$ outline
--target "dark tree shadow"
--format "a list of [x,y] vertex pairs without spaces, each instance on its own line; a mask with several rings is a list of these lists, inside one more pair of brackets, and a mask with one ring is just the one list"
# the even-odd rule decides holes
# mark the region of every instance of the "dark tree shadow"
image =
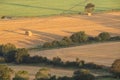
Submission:
[[22,35],[26,35],[24,33],[20,33],[12,30],[2,30],[5,32],[13,33]]
[[69,34],[73,34],[74,32],[63,30],[62,31],[62,32],[69,33]]
[[68,15],[64,17],[68,17],[73,18],[86,20],[92,21],[98,24],[102,25],[106,27],[112,27],[110,28],[120,29],[120,15],[106,14],[102,13],[104,14],[94,14],[91,16],[84,15],[80,16],[82,15],[78,16],[74,16]]
[[36,35],[34,36],[41,37],[39,38],[44,40],[45,37],[48,39],[46,40],[51,39],[58,39],[62,37],[62,36],[55,34],[44,32],[39,31],[31,29],[26,29],[22,28],[19,30],[26,31],[30,31],[34,34]]
[[[22,27],[20,30],[24,31],[25,32],[25,31],[31,31],[34,34],[31,36],[30,37],[25,35],[26,37],[29,37],[29,38],[26,38],[26,40],[19,40],[18,42],[22,45],[22,44],[26,44],[26,45],[40,45],[40,44],[43,44],[44,42],[50,42],[54,40],[61,40],[61,39],[63,36],[61,36],[56,34],[48,33],[47,32],[41,32],[42,31],[32,30],[32,29],[23,29]],[[36,39],[32,39],[32,36],[34,37],[38,37]],[[31,37],[31,38],[30,37]]]

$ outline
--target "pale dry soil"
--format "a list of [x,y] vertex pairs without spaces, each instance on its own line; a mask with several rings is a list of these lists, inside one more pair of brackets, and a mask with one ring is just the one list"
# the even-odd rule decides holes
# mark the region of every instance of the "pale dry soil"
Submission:
[[32,56],[38,55],[40,56],[44,56],[50,59],[52,59],[52,58],[57,56],[61,58],[64,61],[75,61],[77,57],[78,58],[81,60],[85,60],[87,62],[92,62],[100,65],[111,66],[111,65],[115,59],[119,59],[120,57],[120,42],[108,42],[106,43],[102,43],[92,44],[80,46],[66,48],[56,49],[51,50],[37,51],[31,51],[30,54]]
[[[112,35],[120,35],[120,12],[110,12],[110,13],[92,14],[94,15],[90,17],[86,15],[71,15],[61,16],[57,16],[42,18],[37,18],[39,17],[33,18],[13,18],[12,20],[10,19],[0,19],[0,44],[11,43],[15,44],[18,47],[33,47],[37,45],[42,44],[47,41],[59,40],[60,39],[64,36],[69,36],[73,33],[79,31],[84,31],[89,35],[96,36],[101,32],[108,32]],[[31,36],[30,37],[25,35],[25,31],[30,31],[34,34]]]

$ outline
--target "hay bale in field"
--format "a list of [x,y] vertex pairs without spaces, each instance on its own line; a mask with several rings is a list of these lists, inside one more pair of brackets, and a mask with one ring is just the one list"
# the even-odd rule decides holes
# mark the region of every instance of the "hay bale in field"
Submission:
[[30,31],[25,31],[25,35],[30,36],[32,36],[32,32]]
[[88,16],[91,16],[93,14],[89,13],[88,12]]

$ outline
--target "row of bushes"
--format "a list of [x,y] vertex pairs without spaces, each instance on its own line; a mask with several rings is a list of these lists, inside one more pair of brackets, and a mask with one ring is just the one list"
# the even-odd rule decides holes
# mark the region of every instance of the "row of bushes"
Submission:
[[22,59],[26,57],[29,56],[28,51],[28,50],[24,48],[15,48],[17,47],[13,44],[9,43],[8,44],[2,45],[0,45],[0,62],[13,62],[20,63],[24,60]]
[[68,61],[64,62],[60,59],[62,58],[56,57],[55,56],[52,60],[45,58],[47,57],[36,56],[32,56],[34,57],[28,57],[22,60],[24,61],[22,63],[30,64],[33,63],[39,63],[49,65],[51,65],[55,67],[62,67],[66,68],[64,67],[69,68],[83,68],[96,69],[103,69],[106,67],[102,65],[98,65],[93,63],[86,63],[86,62],[82,60],[77,60],[76,58],[76,61],[70,61],[72,62]]
[[[73,76],[71,77],[63,76],[65,77],[56,77],[56,75],[54,76],[50,74],[50,70],[47,68],[41,68],[35,75],[35,79],[33,80],[95,80],[95,78],[97,79],[101,77],[96,77],[92,74],[91,73],[88,69],[81,69],[74,71]],[[14,74],[14,70],[13,70],[7,66],[5,65],[0,65],[0,80],[11,80],[11,79],[13,80],[29,80],[29,75],[27,71],[18,71],[16,74],[15,72],[15,77]],[[120,59],[118,59],[114,61],[114,64],[113,62],[110,72],[111,70],[114,75],[112,76],[108,76],[106,77],[111,77],[109,78],[114,77],[120,79]],[[14,78],[12,79],[11,76],[14,76]]]
[[37,64],[44,64],[51,65],[59,67],[64,67],[79,68],[89,68],[96,69],[100,69],[104,68],[104,66],[93,64],[95,63],[85,63],[85,61],[81,60],[80,61],[77,57],[76,61],[73,61],[69,62],[71,61],[67,61],[65,62],[60,59],[62,58],[56,57],[55,57],[51,60],[45,57],[39,56],[35,56],[31,57],[28,52],[28,50],[24,48],[18,49],[12,44],[8,43],[9,44],[1,45],[0,49],[0,53],[1,57],[0,58],[0,62],[7,62],[9,63],[14,62],[18,64],[24,63],[29,64],[34,64],[32,63]]
[[59,77],[57,78],[56,76],[52,76],[45,78],[46,77],[35,79],[38,80],[95,80],[95,76],[92,74],[91,74],[89,70],[85,69],[82,69],[74,71],[73,76],[71,77],[63,76],[65,77]]
[[[35,75],[35,79],[33,80],[80,80],[78,79],[83,80],[95,80],[95,79],[94,75],[91,74],[89,70],[85,69],[82,69],[74,71],[73,76],[71,77],[63,76],[65,77],[58,77],[57,79],[57,77],[50,74],[50,70],[45,68],[43,68],[39,69],[39,70]],[[7,66],[5,65],[0,65],[0,80],[30,80],[29,75],[30,74],[26,71],[19,71],[15,73],[15,77],[14,74],[14,70],[13,70]],[[11,77],[14,76],[13,78]]]
[[109,33],[107,32],[103,32],[99,34],[99,35],[95,37],[89,36],[83,31],[79,31],[81,32],[77,32],[73,34],[69,37],[65,37],[61,40],[59,41],[55,40],[51,42],[47,42],[45,43],[41,46],[39,46],[39,49],[51,48],[64,47],[70,46],[73,45],[84,44],[93,42],[97,42],[110,41],[115,41],[120,40],[120,36],[117,36],[111,37]]

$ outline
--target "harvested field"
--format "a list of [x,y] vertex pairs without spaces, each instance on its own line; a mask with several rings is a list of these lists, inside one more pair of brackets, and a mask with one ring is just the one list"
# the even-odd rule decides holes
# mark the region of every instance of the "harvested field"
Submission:
[[46,66],[47,67],[42,66],[44,67],[39,66],[35,66],[25,65],[9,65],[9,67],[13,69],[15,72],[23,70],[28,71],[30,76],[30,80],[33,80],[35,78],[35,74],[38,73],[36,72],[40,70],[38,69],[45,67],[43,68],[48,68],[49,69],[51,74],[53,75],[60,76],[66,76],[64,75],[68,76],[72,76],[73,72],[73,70],[67,69],[69,70],[57,68],[48,67]]
[[109,42],[107,43],[101,43],[89,45],[86,45],[74,47],[67,48],[57,49],[50,50],[40,51],[34,51],[30,52],[31,57],[32,56],[36,55],[48,57],[49,59],[53,59],[52,58],[57,56],[61,58],[63,59],[61,60],[68,61],[72,61],[77,59],[75,58],[79,58],[81,60],[85,60],[87,62],[93,62],[97,64],[102,65],[111,66],[111,65],[115,59],[119,59],[120,57],[120,42]]
[[[72,76],[74,71],[76,70],[74,69],[68,69],[58,68],[46,66],[44,67],[45,66],[41,67],[43,66],[37,66],[23,65],[17,65],[9,64],[9,67],[12,68],[15,72],[23,70],[28,71],[30,76],[30,80],[33,80],[35,77],[36,72],[41,68],[44,68],[42,67],[47,68],[50,70],[51,75],[56,75],[57,77],[64,76]],[[110,75],[110,73],[105,71],[97,70],[90,70],[92,74],[95,74],[93,75],[97,76]]]
[[[13,43],[14,44],[18,47],[33,47],[39,45],[37,44],[42,44],[47,41],[51,41],[56,39],[57,40],[61,39],[64,36],[68,36],[75,32],[80,31],[84,31],[89,35],[95,36],[99,34],[100,32],[104,32],[104,31],[108,32],[112,35],[120,35],[120,12],[113,12],[109,13],[95,14],[93,16],[89,17],[86,15],[76,15],[70,16],[72,15],[62,16],[58,16],[43,18],[20,18],[9,20],[0,20],[0,40],[1,44],[9,43]],[[30,31],[34,34],[31,36],[27,36],[25,35],[25,31]]]
[[[104,32],[109,32],[111,36],[120,36],[120,5],[120,0],[115,0],[117,1],[111,0],[68,0],[70,1],[64,0],[34,0],[36,1],[30,0],[1,0],[0,3],[0,44],[4,44],[9,43],[15,44],[18,48],[23,48],[21,47],[32,49],[30,48],[34,48],[39,45],[49,41],[58,40],[62,39],[65,36],[69,36],[75,32],[81,31],[85,31],[87,35],[92,36],[97,36],[99,33]],[[64,61],[74,61],[77,57],[81,60],[85,60],[85,62],[92,62],[96,64],[103,65],[110,67],[114,60],[119,59],[120,57],[120,41],[116,42],[113,42],[97,43],[78,46],[56,49],[38,51],[36,50],[29,50],[29,52],[30,56],[34,56],[36,55],[46,57],[49,59],[51,59],[58,56],[59,57]],[[42,64],[14,64],[14,62],[12,63],[0,63],[1,64],[6,64],[16,72],[19,71],[24,70],[29,72],[30,80],[34,80],[36,72],[41,68],[46,67],[44,68],[49,68],[52,75],[61,76],[72,76],[73,73],[75,69],[67,68],[54,67],[54,66]],[[95,7],[94,14],[91,16],[84,15],[84,9],[85,5],[89,2],[95,4]],[[97,76],[111,75],[111,73],[105,70],[95,69],[90,69],[91,73]],[[97,79],[100,80],[114,80],[111,78],[104,78],[102,79]]]

